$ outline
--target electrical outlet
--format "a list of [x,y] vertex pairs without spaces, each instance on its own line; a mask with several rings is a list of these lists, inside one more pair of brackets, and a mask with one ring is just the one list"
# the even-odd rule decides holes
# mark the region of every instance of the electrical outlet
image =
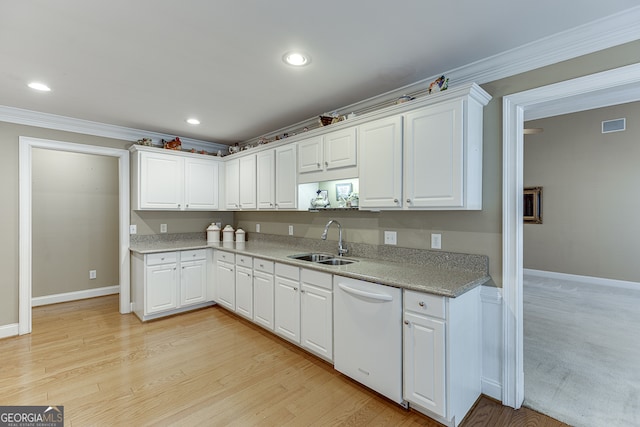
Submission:
[[137,234],[137,225],[133,224],[131,225],[130,226],[130,234],[132,235]]
[[96,279],[97,275],[97,274],[96,270],[90,270],[89,273],[89,279]]
[[442,247],[442,238],[441,234],[437,233],[438,234],[433,233],[435,234],[431,234],[431,248],[434,249],[441,249]]
[[260,232],[261,227],[259,223],[257,223],[255,228],[257,233],[261,233]]
[[293,225],[289,225],[288,228],[288,233],[289,235],[293,235],[294,233]]
[[384,231],[384,244],[391,245],[397,245],[397,232],[393,231]]
[[160,232],[163,233],[167,233],[167,224],[161,224],[160,227]]

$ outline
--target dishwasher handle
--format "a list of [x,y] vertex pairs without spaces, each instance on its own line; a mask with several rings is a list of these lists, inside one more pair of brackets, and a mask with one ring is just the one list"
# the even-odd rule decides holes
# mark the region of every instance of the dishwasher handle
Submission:
[[392,295],[385,294],[375,293],[353,288],[338,282],[338,287],[345,291],[345,292],[364,297],[377,300],[384,301],[392,301],[393,299]]

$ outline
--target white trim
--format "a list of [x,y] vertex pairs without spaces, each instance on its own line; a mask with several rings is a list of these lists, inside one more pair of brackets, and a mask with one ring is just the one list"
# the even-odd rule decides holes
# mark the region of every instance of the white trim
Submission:
[[640,291],[640,282],[636,282],[604,278],[598,277],[577,275],[564,273],[530,269],[523,269],[523,274],[538,277],[584,283],[594,285],[617,288],[636,290]]
[[[134,142],[143,137],[151,138],[154,144],[160,145],[162,139],[169,140],[173,139],[175,135],[161,133],[125,127],[40,112],[0,105],[0,121],[24,125],[90,135]],[[194,148],[199,151],[203,150],[211,152],[219,150],[227,151],[227,145],[212,142],[180,137],[184,149]]]
[[19,334],[26,334],[31,332],[32,328],[31,306],[32,302],[32,205],[32,149],[37,148],[118,157],[119,173],[119,221],[120,313],[130,313],[130,289],[129,225],[130,219],[129,174],[129,150],[48,140],[21,136],[19,140],[19,256]]
[[522,287],[522,276],[523,272],[522,257],[523,229],[522,220],[523,160],[523,126],[525,120],[561,114],[563,110],[574,112],[634,101],[636,95],[640,89],[640,63],[615,69],[526,91],[503,97],[503,296],[504,300],[503,311],[504,352],[503,363],[503,404],[517,408],[521,407],[524,397]]
[[482,393],[495,399],[501,399],[502,395],[502,358],[503,352],[502,347],[503,343],[502,330],[502,298],[500,289],[492,286],[481,286],[480,294],[482,323],[482,363],[481,386]]
[[19,324],[15,323],[16,324],[9,324],[0,326],[0,339],[6,338],[14,336],[19,335]]
[[32,298],[32,307],[54,304],[64,302],[73,301],[104,296],[109,295],[118,294],[120,289],[118,285],[106,287],[70,292]]

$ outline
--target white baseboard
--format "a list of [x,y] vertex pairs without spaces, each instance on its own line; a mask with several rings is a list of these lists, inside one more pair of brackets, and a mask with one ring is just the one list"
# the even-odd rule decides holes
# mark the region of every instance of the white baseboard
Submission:
[[3,325],[0,326],[0,339],[19,335],[19,325],[20,324],[16,323],[15,324],[11,324]]
[[46,296],[32,298],[32,307],[59,303],[103,296],[115,294],[119,293],[121,287],[117,286],[112,286],[65,293],[57,294]]
[[502,334],[503,330],[502,325],[502,296],[500,288],[488,286],[482,286],[480,294],[482,317],[482,364],[481,387],[482,393],[497,400],[502,400],[502,371],[503,339]]
[[640,290],[640,283],[636,282],[611,279],[587,276],[576,275],[564,273],[546,271],[531,269],[523,269],[523,274],[538,277],[579,282],[596,285],[621,288],[626,289]]

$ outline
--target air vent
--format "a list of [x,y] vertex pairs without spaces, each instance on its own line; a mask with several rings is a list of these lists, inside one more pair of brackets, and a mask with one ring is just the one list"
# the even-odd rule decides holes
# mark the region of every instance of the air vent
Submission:
[[602,121],[602,134],[606,133],[617,132],[626,130],[626,118],[616,119],[612,120]]

